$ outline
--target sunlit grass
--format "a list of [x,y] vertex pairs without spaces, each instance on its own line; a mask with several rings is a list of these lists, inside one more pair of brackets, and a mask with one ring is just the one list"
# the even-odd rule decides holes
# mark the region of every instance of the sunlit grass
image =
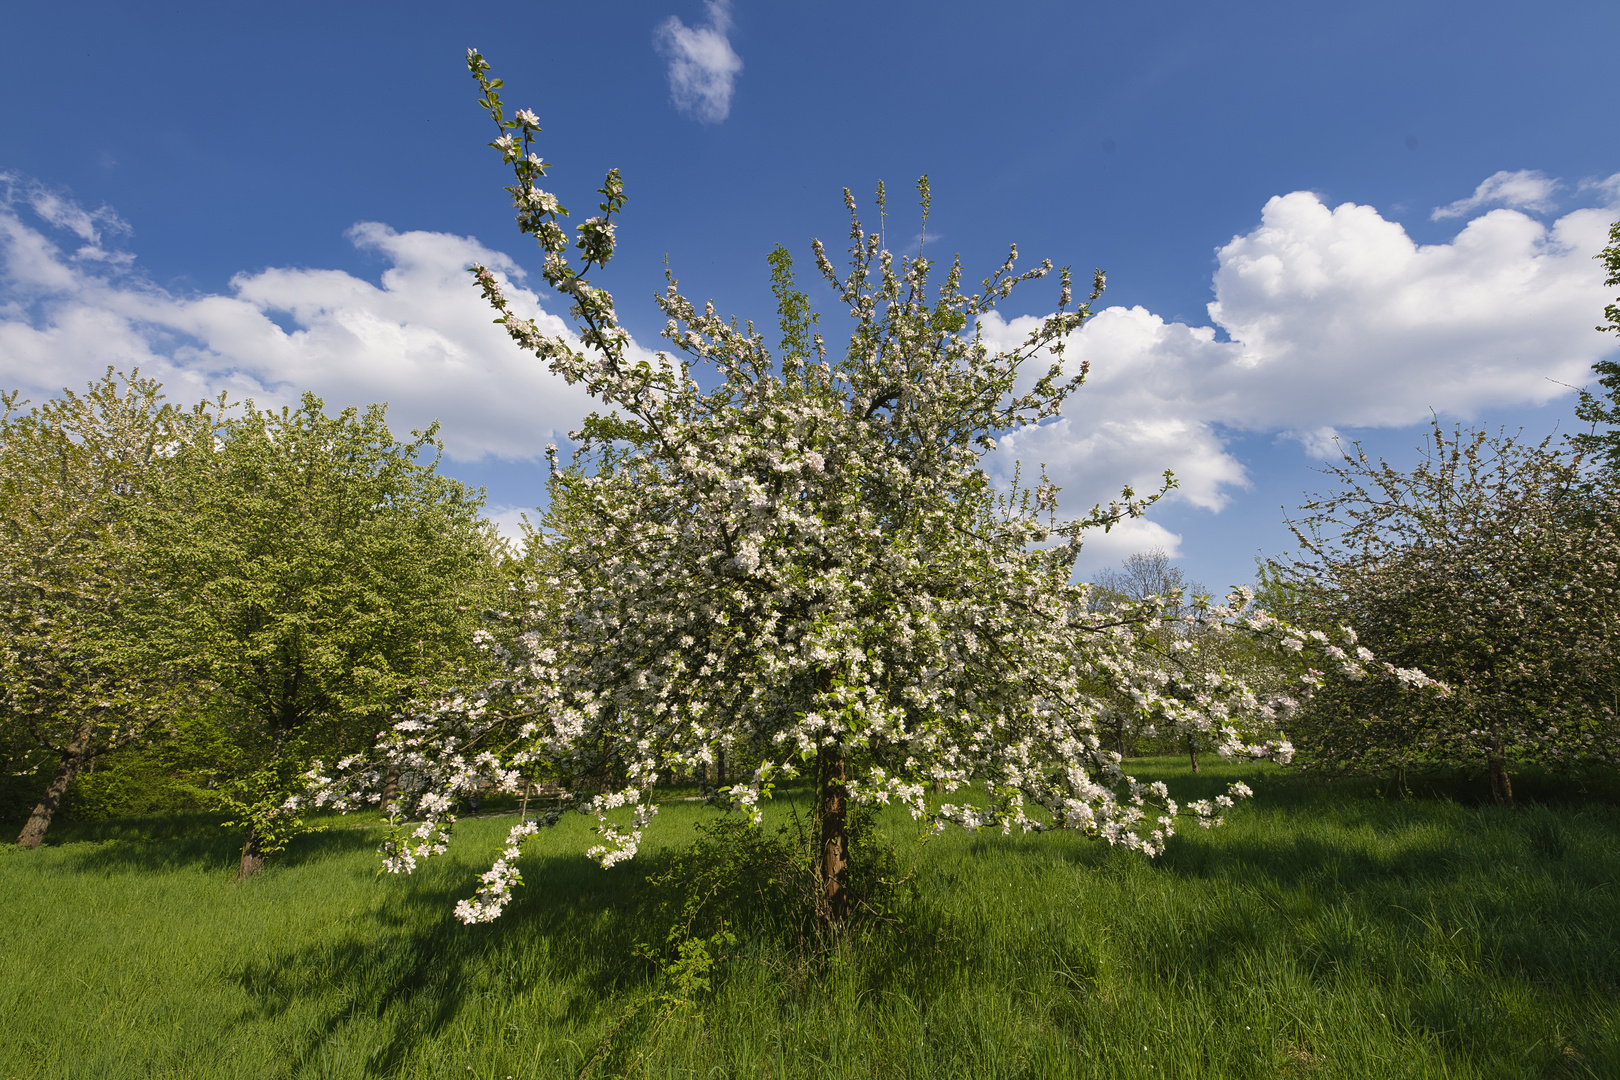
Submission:
[[377,829],[357,820],[301,841],[257,880],[234,885],[235,841],[194,817],[58,827],[42,850],[0,854],[0,1077],[776,1077],[1620,1077],[1620,812],[1601,802],[1578,802],[1508,811],[1434,798],[1383,798],[1368,785],[1320,785],[1253,767],[1215,765],[1195,779],[1179,761],[1134,762],[1137,776],[1166,779],[1179,796],[1204,795],[1241,776],[1259,792],[1218,831],[1188,833],[1152,863],[1078,837],[945,834],[919,847],[903,815],[884,821],[916,888],[902,888],[893,925],[869,927],[850,948],[817,966],[782,938],[744,933],[693,1006],[660,1003],[662,975],[634,946],[661,940],[644,878],[712,810],[669,804],[652,827],[646,858],[603,872],[582,860],[590,820],[572,815],[530,844],[520,898],[497,924],[464,928],[449,915],[501,844],[510,816],[464,821],[451,852],[408,878],[377,876]]

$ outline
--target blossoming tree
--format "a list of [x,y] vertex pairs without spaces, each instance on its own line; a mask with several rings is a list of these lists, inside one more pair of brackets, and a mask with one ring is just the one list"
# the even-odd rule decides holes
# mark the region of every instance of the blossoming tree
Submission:
[[[1088,316],[1061,270],[1057,307],[1017,350],[993,352],[977,334],[977,320],[1021,285],[1050,274],[1050,263],[1018,273],[1016,247],[977,291],[965,291],[958,262],[933,286],[931,259],[895,257],[851,210],[849,271],[841,274],[815,241],[815,266],[848,307],[853,330],[840,356],[825,345],[782,251],[772,255],[784,339],[774,356],[762,334],[685,298],[672,275],[659,302],[675,353],[635,353],[607,294],[586,276],[610,263],[625,190],[615,169],[600,189],[599,211],[568,235],[557,198],[536,185],[549,168],[533,151],[539,119],[526,109],[508,117],[482,55],[467,60],[500,135],[492,144],[512,169],[519,227],[544,250],[544,280],[570,301],[579,342],[545,334],[511,308],[491,270],[472,271],[510,336],[570,383],[584,383],[606,410],[585,420],[572,464],[553,463],[550,506],[534,549],[540,577],[521,632],[498,644],[508,677],[399,722],[387,747],[395,768],[418,785],[396,811],[420,813],[421,823],[389,844],[388,868],[402,870],[443,849],[456,795],[486,782],[515,787],[531,776],[612,781],[579,801],[598,817],[600,841],[589,853],[605,867],[632,856],[655,811],[654,783],[708,766],[722,753],[757,764],[724,792],[757,819],[775,783],[804,777],[815,785],[823,920],[836,926],[848,914],[849,806],[899,803],[932,828],[1077,829],[1149,854],[1161,851],[1182,813],[1209,825],[1246,787],[1182,808],[1162,784],[1137,784],[1098,740],[1099,685],[1130,696],[1140,710],[1213,730],[1223,753],[1286,759],[1291,749],[1266,709],[1240,681],[1214,671],[1184,688],[1162,666],[1137,664],[1136,636],[1155,633],[1167,612],[1162,602],[1093,612],[1071,574],[1084,529],[1108,527],[1146,505],[1132,493],[1073,522],[1056,518],[1056,490],[1045,478],[998,493],[980,461],[1001,433],[1054,416],[1086,372],[1064,377],[1063,342]],[[374,792],[386,763],[354,758],[311,774],[316,800],[348,806]],[[519,844],[536,826],[522,821],[477,896],[457,908],[464,921],[494,919],[510,896]],[[1241,593],[1227,606],[1196,605],[1197,618],[1303,648],[1327,647],[1245,611]],[[930,202],[926,178],[918,186],[925,221]]]
[[1526,763],[1561,770],[1589,762],[1620,762],[1620,596],[1620,489],[1612,472],[1595,468],[1579,454],[1476,431],[1445,431],[1436,424],[1426,455],[1407,473],[1355,452],[1330,471],[1337,488],[1305,504],[1308,516],[1294,526],[1302,551],[1286,572],[1294,586],[1300,618],[1331,626],[1351,619],[1381,655],[1442,678],[1452,691],[1442,699],[1393,694],[1385,683],[1333,681],[1294,722],[1305,766],[1322,770],[1391,771],[1484,765],[1495,800],[1512,803],[1511,770]]

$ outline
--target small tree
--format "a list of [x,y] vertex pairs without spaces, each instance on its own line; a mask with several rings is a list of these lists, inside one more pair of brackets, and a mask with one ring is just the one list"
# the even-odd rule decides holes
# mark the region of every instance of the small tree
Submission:
[[191,451],[166,494],[173,519],[164,571],[173,582],[188,630],[192,666],[216,688],[210,708],[224,736],[216,794],[246,832],[239,876],[249,876],[302,825],[287,803],[312,757],[363,749],[412,698],[434,696],[466,674],[471,633],[488,594],[498,542],[479,516],[480,494],[437,472],[431,430],[402,443],[390,434],[381,405],[328,417],[319,398],[306,394],[298,410],[247,410],[221,427],[216,443]]
[[1388,684],[1333,679],[1290,728],[1307,768],[1377,771],[1483,764],[1497,802],[1512,803],[1511,770],[1531,762],[1557,769],[1620,757],[1615,701],[1620,691],[1620,598],[1615,585],[1620,566],[1620,493],[1613,474],[1597,474],[1580,455],[1469,430],[1446,433],[1437,425],[1419,466],[1405,473],[1356,451],[1330,471],[1339,489],[1304,504],[1310,514],[1293,527],[1303,553],[1286,568],[1293,602],[1305,617],[1329,624],[1352,622],[1380,655],[1443,679],[1452,691],[1446,698],[1392,694]]
[[[1136,784],[1098,740],[1099,686],[1134,696],[1143,712],[1177,723],[1197,712],[1218,716],[1222,752],[1284,757],[1289,751],[1241,682],[1216,673],[1194,694],[1165,693],[1174,677],[1140,665],[1136,635],[1157,633],[1167,612],[1155,601],[1124,612],[1093,612],[1071,574],[1084,529],[1111,525],[1144,506],[1132,493],[1076,522],[1056,519],[1056,489],[1045,480],[998,494],[979,460],[1001,433],[1054,416],[1085,375],[1063,376],[1063,341],[1087,316],[1062,272],[1057,307],[1016,350],[994,353],[977,334],[977,320],[1051,265],[1016,273],[1016,248],[977,292],[965,292],[959,263],[931,288],[932,260],[895,257],[860,221],[850,194],[850,272],[841,276],[816,241],[816,267],[849,308],[854,329],[842,357],[830,356],[780,249],[772,258],[783,344],[774,358],[761,335],[683,297],[672,275],[660,300],[668,340],[687,357],[635,358],[608,295],[584,276],[609,262],[625,191],[616,170],[607,175],[598,209],[574,234],[583,265],[573,265],[557,199],[535,185],[547,168],[531,151],[538,118],[524,110],[508,119],[482,56],[468,59],[500,134],[493,144],[514,171],[519,225],[545,249],[544,278],[572,302],[583,350],[512,312],[493,273],[477,266],[473,273],[512,338],[570,382],[583,382],[610,412],[587,418],[573,464],[554,467],[543,541],[546,595],[508,649],[508,679],[399,725],[388,753],[422,783],[415,805],[426,821],[390,851],[391,870],[442,850],[455,796],[480,775],[515,785],[523,774],[617,777],[614,790],[588,797],[602,840],[589,854],[607,866],[634,855],[661,777],[695,771],[727,750],[758,764],[725,793],[757,819],[775,783],[802,775],[814,784],[823,923],[836,928],[849,913],[849,806],[900,802],[928,828],[1078,829],[1149,854],[1161,851],[1181,810],[1164,785]],[[520,822],[477,898],[457,908],[467,922],[496,917],[518,878],[512,860],[534,823]],[[318,799],[346,803],[383,772],[376,762],[346,762],[336,776],[312,775]],[[1197,605],[1213,629],[1242,621],[1242,596],[1228,609]],[[478,748],[500,729],[518,739],[509,756]],[[1259,618],[1241,625],[1281,641],[1285,631]],[[1215,803],[1187,808],[1207,825],[1218,817]],[[925,223],[930,200],[926,178],[917,185]],[[929,803],[935,786],[951,801]]]
[[157,572],[155,543],[166,527],[152,495],[172,472],[180,450],[207,438],[213,426],[205,411],[181,412],[163,401],[158,382],[109,372],[81,395],[70,391],[24,413],[15,393],[5,395],[0,430],[0,718],[12,747],[26,746],[51,776],[17,841],[22,847],[38,847],[75,776],[103,753],[160,735],[194,696],[186,679],[167,586]]

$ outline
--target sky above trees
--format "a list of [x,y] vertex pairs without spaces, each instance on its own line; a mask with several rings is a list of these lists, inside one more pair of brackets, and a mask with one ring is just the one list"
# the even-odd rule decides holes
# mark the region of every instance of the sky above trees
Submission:
[[[1083,568],[1161,545],[1214,588],[1251,578],[1253,554],[1287,547],[1282,508],[1302,502],[1335,435],[1405,461],[1434,414],[1542,433],[1572,429],[1572,390],[1614,343],[1593,330],[1608,299],[1595,255],[1620,209],[1620,151],[1607,134],[1620,99],[1605,51],[1620,30],[1613,4],[1369,3],[1357,4],[775,3],[626,0],[611,7],[540,2],[516,10],[422,3],[24,7],[6,14],[0,57],[0,383],[35,399],[136,363],[182,402],[219,392],[284,404],[313,389],[335,406],[387,400],[398,433],[441,419],[450,474],[489,487],[491,507],[507,519],[544,498],[544,446],[576,426],[590,402],[522,354],[496,326],[463,267],[480,260],[513,278],[516,303],[566,316],[537,286],[539,255],[516,231],[463,52],[477,45],[507,80],[506,100],[539,113],[551,188],[582,217],[606,168],[621,168],[629,197],[615,263],[600,277],[639,347],[657,349],[665,254],[687,293],[770,328],[775,319],[765,255],[779,242],[809,271],[811,235],[843,247],[845,185],[866,205],[879,178],[890,190],[889,246],[947,259],[960,251],[970,277],[987,275],[1014,241],[1025,258],[1109,271],[1109,292],[1066,356],[1093,373],[1059,420],[1002,441],[994,469],[1047,464],[1073,513],[1172,467],[1182,486],[1148,517],[1088,546]],[[984,330],[1002,342],[1048,312],[1034,287]],[[830,291],[800,272],[835,347],[845,333]],[[927,237],[920,237],[910,185],[926,171],[935,196]]]

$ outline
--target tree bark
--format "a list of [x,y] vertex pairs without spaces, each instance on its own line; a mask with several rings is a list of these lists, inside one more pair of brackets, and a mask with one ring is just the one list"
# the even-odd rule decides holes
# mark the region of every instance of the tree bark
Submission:
[[62,753],[61,761],[49,785],[18,837],[17,846],[27,849],[37,848],[42,842],[50,824],[68,788],[87,758],[92,730],[87,724],[80,729]]
[[1192,736],[1189,735],[1187,739],[1187,746],[1190,756],[1192,771],[1195,775],[1199,773],[1200,769],[1197,749]]
[[1490,785],[1494,800],[1500,805],[1512,807],[1514,803],[1510,777],[1507,771],[1505,760],[1498,751],[1493,750],[1488,755],[1488,765]]
[[396,768],[390,768],[385,777],[384,785],[379,797],[379,809],[386,814],[398,797],[399,793],[400,770]]
[[236,881],[240,882],[258,873],[264,867],[265,857],[260,848],[260,838],[256,828],[249,826],[242,851]]
[[824,749],[818,757],[819,784],[818,797],[820,816],[821,873],[823,890],[823,920],[830,928],[836,930],[847,918],[849,906],[849,851],[847,825],[848,796],[846,787],[847,759],[842,750]]

